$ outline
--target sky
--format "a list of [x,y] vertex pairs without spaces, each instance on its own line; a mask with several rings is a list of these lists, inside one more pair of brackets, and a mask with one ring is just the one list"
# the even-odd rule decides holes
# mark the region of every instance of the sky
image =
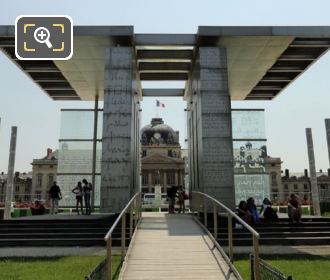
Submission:
[[[272,1],[242,0],[229,1],[213,0],[175,0],[159,1],[155,0],[79,1],[58,0],[54,1],[37,0],[23,1],[13,0],[0,3],[0,25],[13,25],[18,15],[71,15],[75,25],[134,25],[134,33],[196,33],[199,25],[239,26],[318,25],[330,25],[330,2],[322,0],[307,1],[283,0]],[[317,62],[272,101],[232,102],[232,108],[265,108],[268,155],[281,158],[283,162],[282,168],[288,168],[293,171],[302,171],[308,167],[307,149],[305,131],[306,126],[312,128],[316,163],[316,168],[326,170],[329,166],[326,141],[324,119],[330,117],[330,53],[327,53]],[[18,125],[18,132],[15,170],[23,172],[30,171],[32,159],[44,157],[47,147],[57,149],[60,127],[60,108],[93,108],[93,102],[54,102],[4,55],[0,52],[0,172],[7,172],[9,143],[11,126]],[[166,107],[156,111],[154,98],[145,98],[142,103],[142,125],[148,124],[151,118],[158,115],[176,130],[180,130],[180,141],[183,146],[186,132],[184,109],[186,104],[179,98],[158,98]]]

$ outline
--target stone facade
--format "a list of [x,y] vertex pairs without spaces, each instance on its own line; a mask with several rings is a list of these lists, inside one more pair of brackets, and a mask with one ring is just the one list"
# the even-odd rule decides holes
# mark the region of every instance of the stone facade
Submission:
[[[16,172],[14,178],[13,199],[14,202],[30,202],[31,200],[32,188],[32,174],[30,173],[22,173]],[[7,179],[7,174],[1,173],[0,176],[0,204],[4,203],[6,189]]]
[[56,179],[57,175],[57,166],[58,162],[57,157],[57,151],[52,151],[51,149],[47,149],[47,152],[46,156],[40,159],[34,159],[32,163],[31,162],[32,168],[32,188],[31,193],[35,199],[40,199],[44,200],[48,199],[48,193],[49,189],[53,183]]
[[145,126],[141,131],[142,154],[141,165],[142,173],[141,171],[142,189],[142,193],[153,193],[155,185],[160,185],[162,193],[166,193],[168,187],[175,185],[175,186],[184,185],[185,169],[185,161],[182,155],[181,147],[179,143],[179,132],[174,130],[163,122],[163,120],[159,118],[155,118],[151,120],[150,125]]

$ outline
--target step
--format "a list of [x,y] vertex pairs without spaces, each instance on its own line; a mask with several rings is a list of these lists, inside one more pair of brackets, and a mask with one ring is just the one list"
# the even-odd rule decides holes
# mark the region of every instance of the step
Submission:
[[[107,246],[103,238],[84,238],[74,239],[70,238],[62,239],[57,238],[49,239],[42,239],[36,238],[34,239],[18,239],[14,240],[8,239],[0,240],[0,247],[34,247],[57,246],[79,246],[83,247],[96,246]],[[112,246],[117,247],[121,246],[121,240],[117,238],[112,240]],[[126,246],[130,245],[129,244],[129,240],[126,240]]]
[[[292,237],[293,238],[288,237],[282,238],[284,237],[280,238],[262,238],[259,240],[259,244],[262,245],[288,245],[292,246],[309,245],[330,245],[330,237]],[[252,246],[252,239],[250,238],[244,238],[240,239],[233,240],[233,244],[237,246]],[[222,246],[227,246],[228,244],[228,239],[223,238],[225,239],[220,238],[219,240],[218,238],[218,243]]]

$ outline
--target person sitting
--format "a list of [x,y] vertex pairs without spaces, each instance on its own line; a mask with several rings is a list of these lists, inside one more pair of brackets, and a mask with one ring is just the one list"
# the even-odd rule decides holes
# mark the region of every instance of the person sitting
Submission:
[[250,213],[252,217],[252,224],[255,225],[260,223],[260,220],[256,205],[255,206],[255,201],[253,197],[249,197],[247,201],[247,208]]
[[250,212],[248,210],[246,201],[242,200],[243,201],[240,201],[237,212],[239,217],[244,221],[249,224],[253,223],[252,222],[252,216]]
[[30,209],[31,209],[32,216],[33,215],[43,215],[45,212],[45,208],[44,206],[40,201],[36,200]]
[[300,204],[299,197],[295,194],[291,194],[288,203],[288,211],[289,223],[293,224],[294,222],[301,223],[301,218],[302,212]]
[[272,208],[272,204],[270,200],[268,198],[264,198],[260,212],[260,215],[262,215],[264,219],[265,222],[274,222],[278,221],[278,217],[276,211]]

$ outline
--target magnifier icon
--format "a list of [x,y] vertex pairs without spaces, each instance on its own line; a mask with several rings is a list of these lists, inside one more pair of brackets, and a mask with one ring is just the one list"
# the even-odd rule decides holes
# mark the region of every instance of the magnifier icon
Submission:
[[45,43],[49,49],[53,47],[49,39],[50,37],[50,33],[48,29],[44,27],[38,27],[34,32],[34,39],[39,43]]

